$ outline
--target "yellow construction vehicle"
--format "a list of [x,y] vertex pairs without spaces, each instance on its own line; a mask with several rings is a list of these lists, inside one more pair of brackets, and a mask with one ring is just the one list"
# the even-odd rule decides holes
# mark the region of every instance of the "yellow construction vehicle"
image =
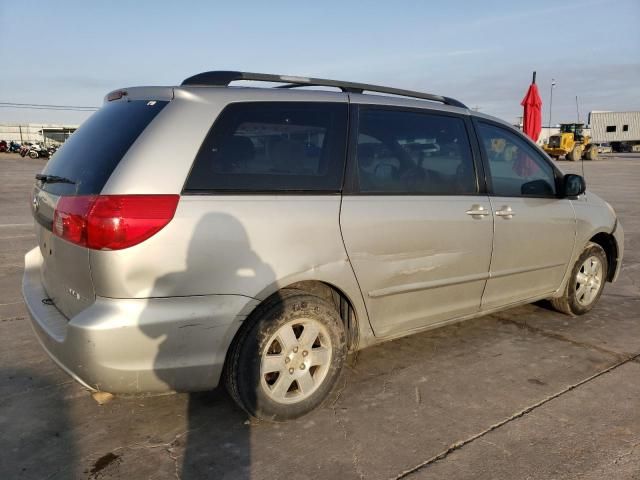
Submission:
[[577,161],[582,158],[586,160],[596,160],[598,156],[597,146],[592,143],[590,136],[583,134],[584,123],[568,123],[566,124],[560,124],[560,134],[550,136],[548,143],[544,144],[543,148],[548,155],[556,159],[563,156],[568,160]]

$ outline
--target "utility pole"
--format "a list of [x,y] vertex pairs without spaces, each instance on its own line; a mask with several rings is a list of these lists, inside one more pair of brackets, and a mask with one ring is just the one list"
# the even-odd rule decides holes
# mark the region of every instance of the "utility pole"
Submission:
[[576,98],[576,103],[577,119],[577,123],[580,123],[580,116],[578,100],[578,96],[576,94],[575,100]]
[[549,135],[551,135],[550,131],[551,127],[552,115],[552,108],[553,94],[553,90],[556,85],[556,81],[552,78],[550,90],[550,96],[549,117],[549,124],[548,122]]

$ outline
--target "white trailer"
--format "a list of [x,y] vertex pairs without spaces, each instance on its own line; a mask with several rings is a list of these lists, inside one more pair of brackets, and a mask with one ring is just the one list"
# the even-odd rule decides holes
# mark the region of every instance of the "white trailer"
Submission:
[[627,142],[632,144],[640,141],[640,111],[630,112],[608,112],[592,111],[589,116],[589,123],[591,128],[592,142],[597,143]]

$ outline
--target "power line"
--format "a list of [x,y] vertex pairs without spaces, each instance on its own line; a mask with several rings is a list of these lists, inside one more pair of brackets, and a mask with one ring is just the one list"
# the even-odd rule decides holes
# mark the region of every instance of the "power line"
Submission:
[[86,106],[62,105],[38,104],[24,103],[4,102],[0,102],[0,108],[32,109],[43,110],[58,110],[81,111],[96,111],[100,107]]

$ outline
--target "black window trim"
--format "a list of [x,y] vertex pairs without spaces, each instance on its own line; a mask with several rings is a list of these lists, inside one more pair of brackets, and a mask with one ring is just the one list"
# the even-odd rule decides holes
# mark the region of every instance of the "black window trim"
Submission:
[[[349,134],[346,173],[344,182],[343,195],[358,196],[403,196],[426,197],[451,197],[455,196],[474,197],[486,195],[487,189],[485,168],[481,160],[480,151],[472,124],[470,119],[470,115],[444,111],[438,109],[425,107],[412,107],[378,104],[351,103],[349,117]],[[469,193],[435,194],[415,192],[361,192],[359,188],[357,158],[357,151],[360,110],[379,110],[406,112],[427,114],[452,117],[463,120],[469,143],[476,182],[476,192]]]
[[[220,110],[212,124],[203,137],[197,152],[191,162],[188,174],[185,178],[181,191],[181,196],[236,196],[263,195],[267,196],[280,195],[289,195],[338,196],[342,195],[342,189],[344,185],[347,159],[348,154],[349,124],[350,119],[349,110],[349,103],[345,94],[346,101],[342,102],[338,101],[287,100],[252,100],[230,101]],[[339,190],[333,189],[326,190],[292,189],[281,190],[267,189],[231,189],[227,190],[215,189],[188,189],[187,185],[198,158],[207,140],[227,109],[233,105],[244,104],[256,104],[258,103],[284,103],[293,104],[308,103],[344,105],[347,109],[345,123],[346,127],[344,133],[344,143],[347,144],[344,153],[345,157],[343,160],[342,177],[339,182],[341,186]]]
[[[562,182],[564,175],[554,163],[550,159],[544,151],[527,136],[520,131],[508,125],[488,119],[473,116],[472,121],[475,133],[474,135],[478,144],[482,161],[486,175],[485,179],[487,187],[487,193],[489,197],[521,198],[550,199],[564,199],[561,193]],[[538,155],[541,160],[551,167],[554,174],[555,189],[556,193],[553,195],[499,195],[494,192],[490,172],[489,160],[487,156],[480,137],[479,128],[479,124],[484,124],[499,128],[511,133],[517,136],[531,147]]]

